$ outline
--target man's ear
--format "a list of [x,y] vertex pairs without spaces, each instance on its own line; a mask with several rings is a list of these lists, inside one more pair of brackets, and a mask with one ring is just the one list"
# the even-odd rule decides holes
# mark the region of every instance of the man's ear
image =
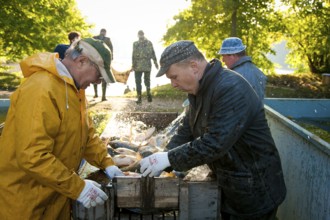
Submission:
[[198,64],[196,60],[191,60],[189,64],[192,69],[193,69],[195,73],[199,72],[198,69],[199,68]]

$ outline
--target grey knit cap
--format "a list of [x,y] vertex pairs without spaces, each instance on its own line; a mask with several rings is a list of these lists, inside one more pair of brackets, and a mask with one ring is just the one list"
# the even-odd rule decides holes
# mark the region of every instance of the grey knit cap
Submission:
[[165,74],[168,70],[171,65],[186,59],[198,51],[198,50],[194,44],[194,42],[186,40],[181,40],[183,41],[178,41],[168,46],[163,52],[160,59],[160,69],[155,77],[159,77]]

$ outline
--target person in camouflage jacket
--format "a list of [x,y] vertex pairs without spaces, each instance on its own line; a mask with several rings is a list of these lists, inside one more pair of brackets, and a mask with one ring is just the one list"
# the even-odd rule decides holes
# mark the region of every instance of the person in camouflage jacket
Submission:
[[152,102],[152,96],[150,90],[150,75],[152,63],[151,65],[151,59],[152,59],[156,68],[158,69],[158,65],[157,60],[153,46],[151,42],[144,36],[144,33],[141,29],[138,33],[138,36],[139,40],[133,43],[132,64],[132,69],[135,73],[135,79],[137,95],[137,104],[140,104],[142,101],[142,86],[141,84],[142,74],[144,74],[144,83],[146,87],[148,99],[148,102]]

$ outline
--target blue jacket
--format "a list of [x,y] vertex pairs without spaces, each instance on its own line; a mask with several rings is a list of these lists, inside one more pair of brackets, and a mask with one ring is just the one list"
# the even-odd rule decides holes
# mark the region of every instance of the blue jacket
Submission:
[[264,94],[267,78],[263,72],[253,64],[251,57],[247,56],[243,56],[242,58],[232,65],[231,70],[233,70],[237,72],[243,76],[251,85],[254,89],[261,99],[264,99]]
[[221,203],[222,211],[240,216],[253,218],[267,213],[277,207],[285,199],[286,189],[283,177],[280,158],[268,126],[262,101],[243,77],[235,72],[222,67],[220,61],[214,59],[207,67],[201,80],[197,94],[188,96],[190,104],[188,112],[177,132],[172,138],[166,148],[171,166],[175,171],[184,171],[200,165],[207,164],[215,174],[222,192],[222,198]]
[[58,53],[61,60],[62,60],[64,59],[66,50],[70,47],[70,45],[64,44],[59,44],[55,47],[54,52],[57,52]]

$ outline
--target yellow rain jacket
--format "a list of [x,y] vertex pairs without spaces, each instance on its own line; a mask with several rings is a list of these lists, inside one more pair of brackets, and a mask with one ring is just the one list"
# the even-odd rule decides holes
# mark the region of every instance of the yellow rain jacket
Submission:
[[102,169],[114,164],[105,146],[96,134],[91,121],[87,114],[86,101],[84,90],[77,90],[73,80],[65,67],[58,59],[58,55],[51,53],[41,53],[23,60],[20,64],[25,80],[16,91],[12,94],[3,132],[0,141],[0,220],[31,219],[58,219],[62,220],[70,219],[70,199],[76,200],[83,189],[85,182],[76,174],[83,157],[91,164]]

